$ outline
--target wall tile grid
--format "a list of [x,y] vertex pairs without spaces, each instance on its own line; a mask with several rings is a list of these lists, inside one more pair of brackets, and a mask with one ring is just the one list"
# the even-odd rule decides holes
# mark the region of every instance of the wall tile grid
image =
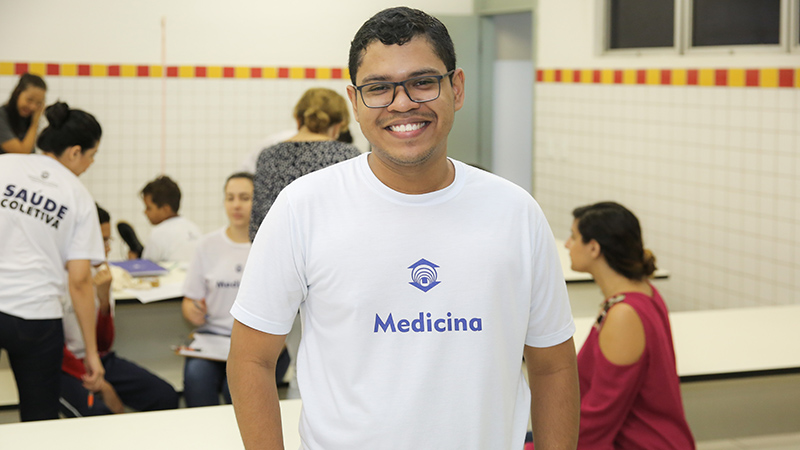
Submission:
[[657,255],[659,266],[670,271],[671,280],[664,289],[663,295],[673,310],[719,308],[793,304],[800,303],[800,131],[800,88],[669,86],[637,84],[587,84],[538,82],[535,92],[535,128],[534,191],[557,236],[566,239],[572,219],[571,210],[576,206],[603,200],[615,200],[631,208],[642,221],[645,243]]
[[[60,76],[44,76],[48,85],[47,104],[59,99],[95,115],[103,127],[103,136],[95,165],[80,178],[98,202],[111,213],[113,223],[124,219],[132,224],[144,242],[152,228],[143,213],[143,206],[138,193],[145,184],[160,174],[162,166],[162,98],[165,99],[163,136],[166,150],[163,156],[164,172],[178,182],[182,191],[181,214],[196,222],[203,232],[210,232],[227,224],[223,208],[223,183],[227,176],[239,170],[245,157],[257,148],[270,134],[295,127],[291,112],[299,97],[310,87],[328,87],[346,96],[347,80],[279,77],[255,79],[155,77],[149,76],[114,77],[105,75],[69,76],[61,72]],[[19,77],[15,75],[0,76],[0,92],[11,92]],[[125,247],[114,232],[115,238],[111,258],[121,258]],[[365,141],[355,125],[353,133],[360,148],[365,148]]]

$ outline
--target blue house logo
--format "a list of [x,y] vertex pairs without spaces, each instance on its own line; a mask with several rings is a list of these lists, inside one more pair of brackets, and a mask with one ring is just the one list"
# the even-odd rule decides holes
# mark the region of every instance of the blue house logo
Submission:
[[440,266],[421,258],[419,261],[408,267],[411,271],[411,277],[412,281],[408,283],[424,292],[428,291],[440,283],[437,279],[437,273],[436,269]]

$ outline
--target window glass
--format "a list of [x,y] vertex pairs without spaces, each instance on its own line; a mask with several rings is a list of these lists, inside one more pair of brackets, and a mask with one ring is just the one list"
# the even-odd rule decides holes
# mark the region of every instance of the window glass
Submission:
[[610,0],[610,22],[609,49],[616,49],[662,47],[674,47],[674,29],[675,11],[674,0]]
[[692,46],[748,45],[765,44],[780,44],[780,0],[693,0]]

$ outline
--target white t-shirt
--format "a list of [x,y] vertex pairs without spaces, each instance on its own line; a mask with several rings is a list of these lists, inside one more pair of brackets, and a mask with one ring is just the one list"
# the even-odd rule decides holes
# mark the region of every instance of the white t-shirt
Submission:
[[371,173],[366,154],[302,177],[282,191],[255,238],[232,315],[246,326],[272,334],[288,334],[299,306],[304,330],[297,363],[298,384],[303,402],[300,431],[304,449],[414,449],[418,448],[513,449],[522,448],[530,410],[530,395],[521,370],[524,345],[547,348],[568,340],[575,330],[553,235],[538,204],[521,188],[496,176],[454,160],[456,178],[448,188],[422,195],[405,195],[386,187]]
[[237,243],[228,238],[224,228],[207,235],[202,238],[187,273],[184,289],[184,296],[192,299],[199,300],[205,299],[207,310],[206,323],[197,330],[230,336],[233,324],[233,317],[230,312],[238,291],[244,267],[251,247],[250,243]]
[[148,241],[144,248],[142,258],[157,262],[170,261],[188,262],[192,259],[199,239],[202,235],[199,228],[191,221],[181,216],[176,216],[165,220],[153,227]]
[[66,262],[72,260],[90,260],[92,264],[98,264],[105,259],[103,241],[94,200],[78,178],[57,160],[45,155],[30,155],[0,154],[0,311],[25,319],[54,319],[62,317],[61,298],[67,290],[64,274]]

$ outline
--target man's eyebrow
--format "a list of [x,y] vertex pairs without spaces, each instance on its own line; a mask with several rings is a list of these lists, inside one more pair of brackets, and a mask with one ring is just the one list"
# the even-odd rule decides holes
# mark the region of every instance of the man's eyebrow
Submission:
[[[440,70],[433,68],[422,68],[410,73],[407,79],[421,76],[430,75],[441,75]],[[361,85],[375,82],[392,81],[392,77],[385,75],[376,74],[374,75],[368,75],[362,80]]]

